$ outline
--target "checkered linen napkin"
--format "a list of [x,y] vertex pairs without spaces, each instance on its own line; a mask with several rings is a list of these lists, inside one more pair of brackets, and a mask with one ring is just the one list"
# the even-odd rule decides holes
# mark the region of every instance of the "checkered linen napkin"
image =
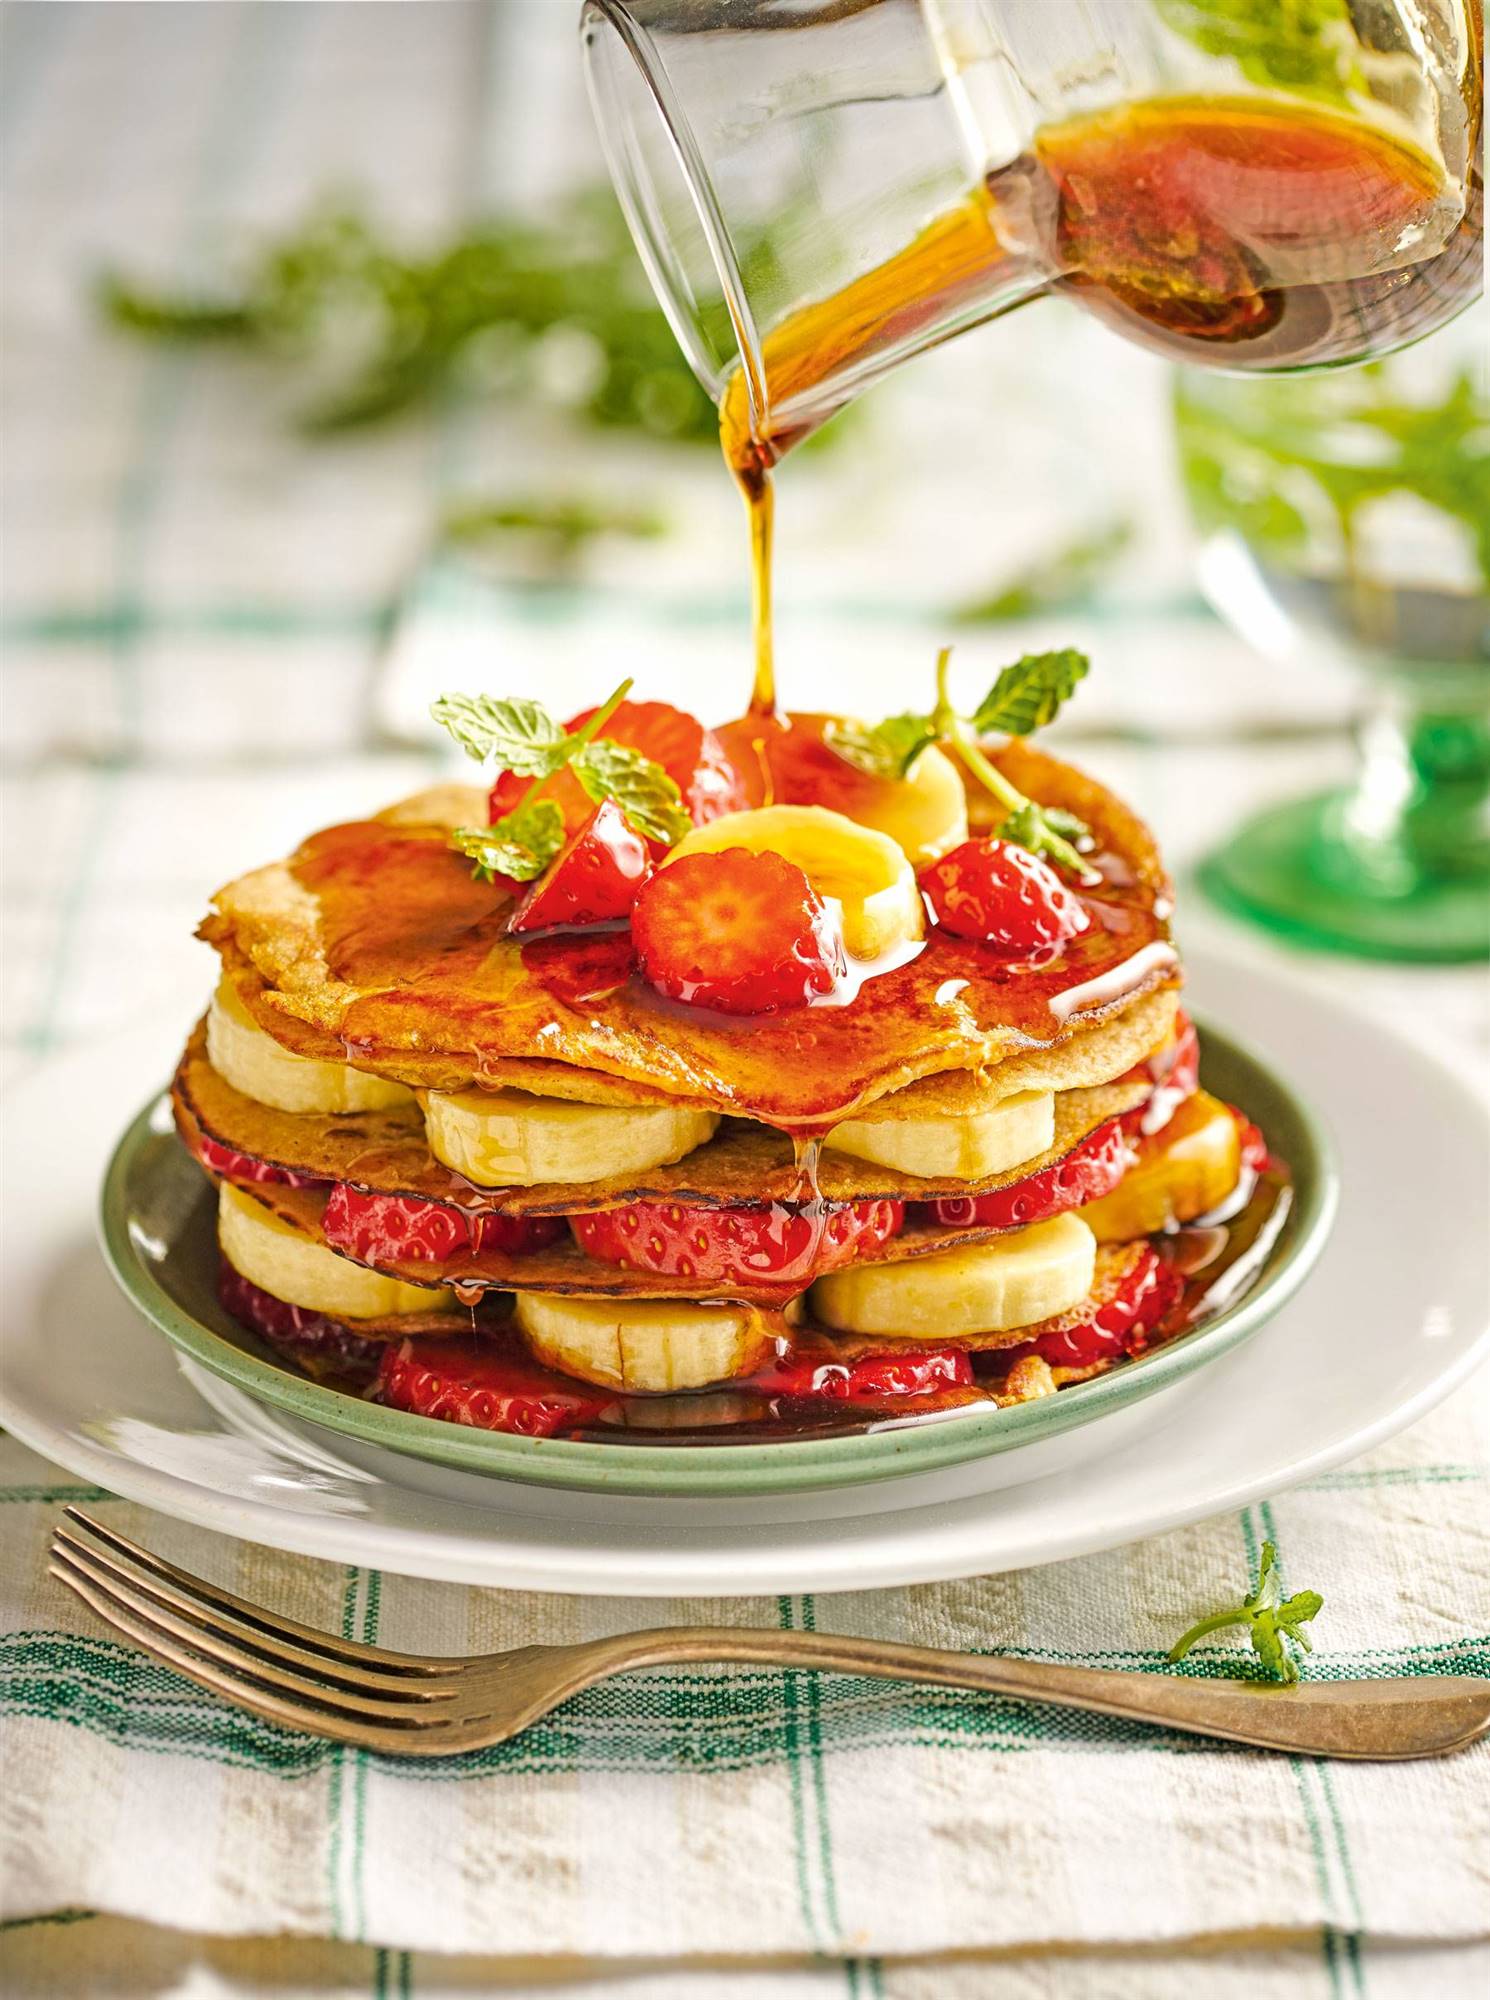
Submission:
[[[301,1737],[228,1708],[106,1634],[45,1571],[45,1544],[61,1504],[75,1500],[172,1559],[293,1616],[356,1638],[435,1653],[576,1640],[638,1623],[635,1604],[455,1588],[284,1556],[169,1521],[66,1479],[15,1444],[0,1446],[0,1501],[8,1521],[0,1573],[6,1907],[23,1959],[88,1949],[59,1926],[81,1912],[222,1938],[284,1935],[331,1942],[300,1957],[331,1990],[439,1991],[459,1970],[426,1954],[669,1965],[679,1976],[696,1960],[780,1972],[783,1992],[984,1992],[969,1968],[926,1973],[925,1960],[1060,1951],[1107,1964],[1110,1994],[1180,1992],[1172,1967],[1198,1949],[1289,1947],[1310,1992],[1366,1992],[1364,1966],[1432,1942],[1444,1978],[1490,1931],[1490,1743],[1438,1764],[1355,1766],[1272,1757],[1045,1708],[837,1676],[699,1668],[634,1676],[586,1692],[512,1744],[447,1762],[406,1764]],[[1490,1672],[1490,1546],[1484,1530],[1485,1426],[1465,1396],[1372,1457],[1267,1503],[1107,1555],[1022,1573],[889,1592],[648,1605],[645,1618],[832,1630],[1158,1671],[1172,1636],[1244,1581],[1264,1537],[1277,1542],[1286,1584],[1323,1587],[1313,1676]],[[1236,1650],[1197,1655],[1195,1672],[1247,1671]],[[214,1946],[221,1992],[242,1992],[232,1953]]]

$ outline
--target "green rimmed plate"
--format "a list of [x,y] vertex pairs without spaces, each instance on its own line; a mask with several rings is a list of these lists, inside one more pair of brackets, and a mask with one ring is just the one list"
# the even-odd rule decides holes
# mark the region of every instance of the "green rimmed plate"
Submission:
[[1221,1031],[1201,1024],[1205,1087],[1246,1109],[1294,1171],[1294,1203],[1262,1275],[1238,1302],[1191,1332],[1098,1378],[1014,1409],[979,1406],[842,1436],[744,1443],[659,1445],[542,1439],[480,1431],[383,1407],[301,1377],[226,1314],[215,1297],[217,1258],[211,1191],[175,1136],[166,1097],[157,1097],[132,1122],[114,1153],[104,1180],[101,1217],[104,1248],[113,1273],[129,1298],[183,1353],[261,1402],[360,1441],[456,1468],[520,1482],[585,1491],[687,1497],[757,1496],[841,1487],[928,1472],[1059,1436],[1167,1388],[1247,1338],[1291,1297],[1320,1253],[1334,1213],[1337,1175],[1318,1122],[1278,1075]]

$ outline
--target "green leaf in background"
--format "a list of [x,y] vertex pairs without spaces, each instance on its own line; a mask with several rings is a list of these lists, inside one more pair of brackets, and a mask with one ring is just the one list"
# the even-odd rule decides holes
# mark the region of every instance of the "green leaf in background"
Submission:
[[1131,544],[1135,533],[1131,521],[1119,518],[1069,541],[1034,560],[991,594],[968,600],[951,610],[952,621],[961,624],[994,623],[1067,607],[1083,601]]
[[1207,55],[1233,59],[1250,82],[1339,101],[1366,89],[1349,0],[1153,0],[1158,19]]
[[468,501],[448,508],[441,517],[440,532],[445,539],[465,545],[478,545],[491,538],[516,534],[532,536],[554,570],[567,568],[582,549],[594,540],[611,534],[630,539],[658,539],[668,532],[667,518],[657,512],[572,497],[554,500]]
[[172,291],[110,271],[97,288],[101,309],[117,326],[158,340],[236,342],[263,350],[320,385],[301,411],[304,428],[323,434],[381,421],[454,387],[505,392],[565,408],[592,424],[636,429],[657,437],[715,440],[716,411],[691,372],[651,292],[614,199],[607,188],[576,196],[545,221],[494,217],[444,246],[422,254],[402,249],[355,209],[322,207],[284,237],[261,246],[231,283]]
[[1002,670],[971,718],[972,729],[980,736],[997,733],[1024,736],[1050,722],[1090,669],[1087,657],[1076,649],[1069,648],[1026,656]]
[[663,768],[637,750],[598,736],[574,757],[572,770],[587,795],[597,804],[610,799],[620,808],[634,828],[647,839],[673,844],[689,831],[693,821],[683,802],[678,786]]
[[495,759],[500,769],[534,777],[548,776],[568,760],[573,748],[572,740],[539,702],[520,698],[499,698],[484,694],[446,694],[432,703],[431,714],[476,762]]
[[1353,547],[1362,508],[1393,493],[1410,494],[1463,525],[1471,539],[1481,576],[1490,584],[1490,408],[1468,369],[1457,374],[1436,402],[1410,402],[1393,391],[1391,365],[1377,363],[1338,375],[1199,385],[1182,379],[1179,395],[1178,443],[1186,491],[1198,525],[1205,530],[1232,529],[1283,566],[1300,566],[1311,550],[1311,519],[1332,521],[1344,549]]
[[476,878],[490,883],[499,875],[521,881],[536,879],[557,855],[565,842],[562,811],[554,801],[540,798],[525,801],[490,827],[456,828],[450,836],[450,846],[471,860]]

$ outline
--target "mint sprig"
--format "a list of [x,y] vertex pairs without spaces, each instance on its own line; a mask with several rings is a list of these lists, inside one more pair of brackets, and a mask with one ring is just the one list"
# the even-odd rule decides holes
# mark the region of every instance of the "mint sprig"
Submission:
[[545,781],[567,767],[592,802],[613,801],[644,839],[674,844],[693,823],[675,782],[662,767],[637,750],[603,737],[600,732],[632,688],[629,678],[575,732],[567,732],[538,701],[522,698],[446,694],[435,700],[430,713],[473,759],[534,780],[516,807],[488,828],[461,828],[451,835],[451,846],[472,860],[476,877],[489,882],[499,875],[522,881],[533,880],[555,858],[565,842],[563,815],[556,801],[538,796]]
[[534,776],[549,776],[572,755],[572,742],[539,702],[520,698],[499,698],[488,695],[445,694],[432,703],[431,715],[476,762],[495,761],[499,770]]
[[1074,815],[1032,802],[988,760],[977,739],[992,733],[1023,736],[1050,722],[1089,671],[1087,656],[1071,648],[1025,656],[1002,670],[971,716],[962,716],[952,705],[947,684],[951,647],[937,656],[935,706],[928,714],[901,713],[872,726],[846,722],[829,725],[824,736],[830,747],[852,765],[872,775],[893,778],[908,777],[919,757],[933,744],[945,742],[977,780],[1007,808],[996,836],[1047,856],[1086,881],[1093,877],[1078,848],[1091,837],[1089,827]]
[[562,848],[565,836],[562,811],[554,801],[539,798],[524,801],[489,827],[459,828],[451,832],[449,845],[472,861],[475,879],[490,883],[500,876],[528,882],[541,874]]
[[1181,1660],[1201,1638],[1215,1631],[1235,1626],[1245,1626],[1254,1653],[1271,1675],[1291,1685],[1299,1680],[1298,1666],[1286,1647],[1289,1642],[1306,1653],[1312,1651],[1311,1640],[1302,1627],[1322,1609],[1323,1599],[1318,1592],[1305,1589],[1283,1600],[1274,1545],[1269,1541],[1262,1546],[1257,1585],[1239,1607],[1213,1614],[1197,1622],[1173,1644],[1167,1656],[1172,1663]]

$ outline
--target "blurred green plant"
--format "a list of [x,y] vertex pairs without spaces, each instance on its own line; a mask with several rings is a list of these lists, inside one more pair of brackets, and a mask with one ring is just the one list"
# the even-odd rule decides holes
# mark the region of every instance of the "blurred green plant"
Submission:
[[495,502],[482,499],[457,502],[443,510],[439,524],[441,539],[478,551],[488,541],[520,534],[529,538],[542,565],[556,574],[572,567],[582,551],[596,539],[610,535],[632,540],[660,539],[669,531],[668,519],[660,512],[568,495],[554,500],[538,498]]
[[[1193,513],[1201,529],[1230,527],[1286,567],[1306,559],[1315,535],[1309,507],[1332,517],[1345,551],[1353,547],[1361,508],[1391,493],[1409,493],[1467,527],[1481,574],[1490,584],[1490,418],[1470,370],[1460,371],[1437,402],[1408,402],[1393,390],[1389,363],[1377,363],[1340,375],[1225,384],[1225,396],[1181,382],[1178,436],[1183,475]],[[1313,483],[1308,502],[1301,481]]]
[[491,219],[427,255],[405,253],[354,207],[325,207],[251,256],[238,279],[223,289],[160,290],[113,270],[99,281],[99,304],[114,325],[157,340],[236,344],[279,356],[321,384],[301,408],[301,423],[311,433],[335,433],[375,423],[437,396],[452,384],[470,383],[559,403],[596,425],[624,427],[666,439],[715,440],[718,419],[657,307],[617,206],[607,189],[576,195],[548,220]]
[[1349,0],[1155,0],[1155,9],[1162,22],[1206,54],[1235,60],[1248,81],[1337,100],[1367,89]]
[[966,600],[951,609],[949,617],[960,625],[972,625],[1033,616],[1054,609],[1065,609],[1086,602],[1134,539],[1134,524],[1126,518],[1117,517],[1036,557],[989,594]]

